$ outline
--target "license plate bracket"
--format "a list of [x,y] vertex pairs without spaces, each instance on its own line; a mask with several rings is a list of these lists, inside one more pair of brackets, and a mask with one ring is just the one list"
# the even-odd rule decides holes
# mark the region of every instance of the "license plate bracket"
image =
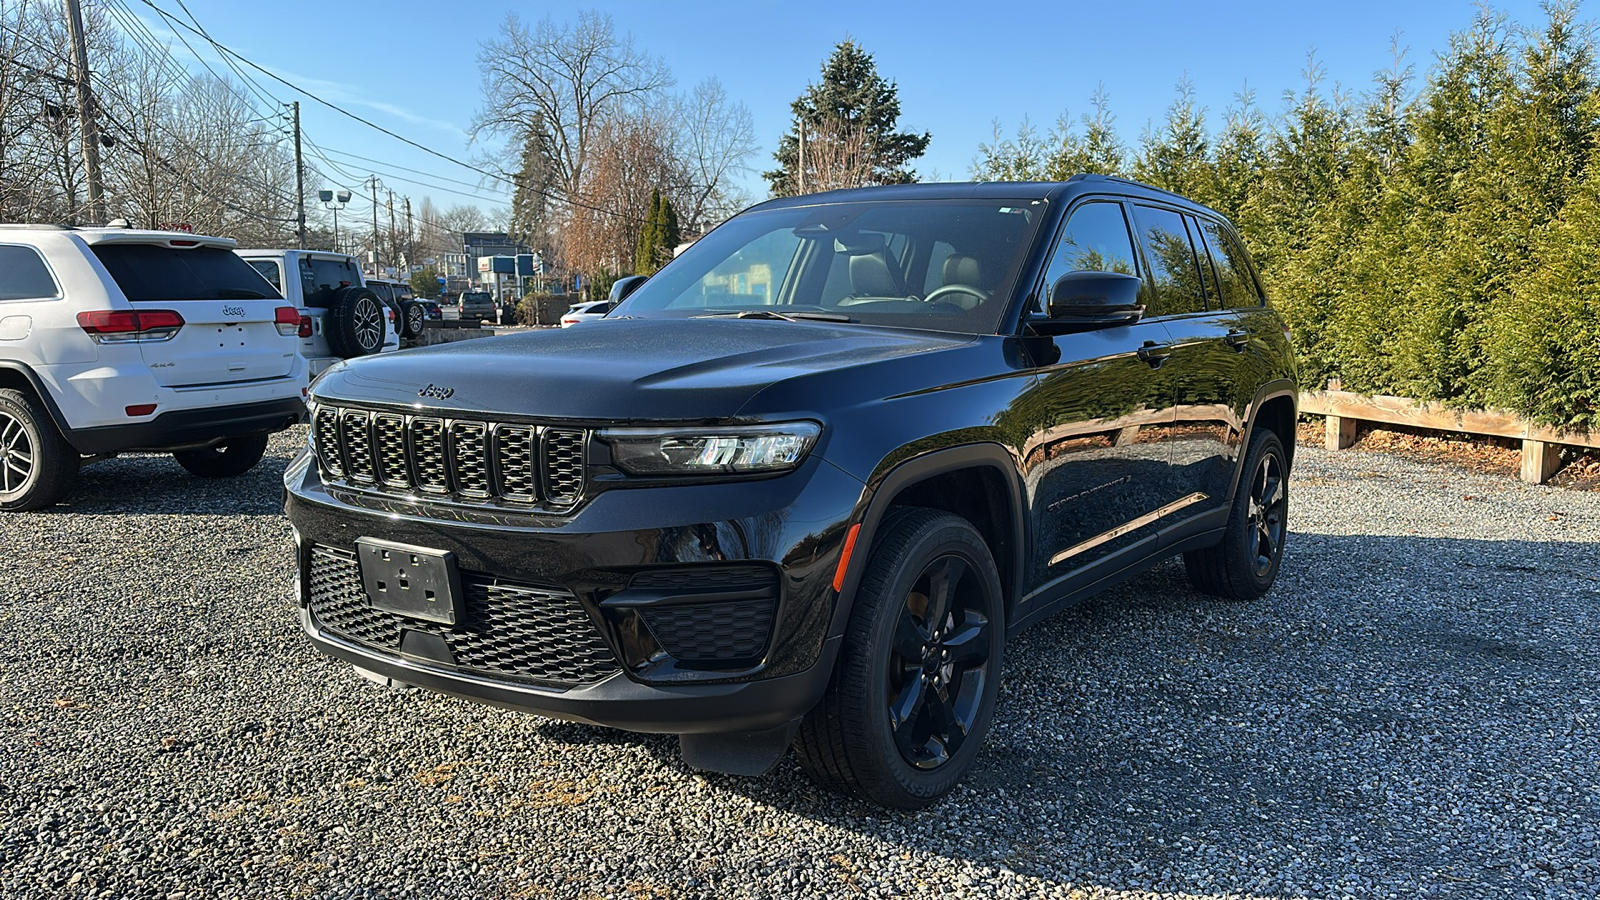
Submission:
[[452,552],[363,537],[356,541],[358,559],[365,591],[372,607],[408,617],[448,625],[455,625],[461,617],[462,592],[459,569]]

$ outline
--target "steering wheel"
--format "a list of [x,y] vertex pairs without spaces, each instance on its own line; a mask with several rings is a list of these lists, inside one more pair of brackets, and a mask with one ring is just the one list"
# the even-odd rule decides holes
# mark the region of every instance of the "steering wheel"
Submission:
[[[929,304],[944,302],[967,310],[985,302],[988,298],[988,294],[972,286],[957,283],[943,286],[931,292],[922,301]],[[971,306],[967,306],[957,301],[951,301],[951,297],[958,294],[964,294],[973,298],[976,302]]]

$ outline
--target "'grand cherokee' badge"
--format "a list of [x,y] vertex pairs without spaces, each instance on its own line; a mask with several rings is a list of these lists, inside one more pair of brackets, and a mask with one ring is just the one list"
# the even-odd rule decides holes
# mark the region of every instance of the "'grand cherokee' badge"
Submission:
[[450,398],[455,391],[451,388],[440,387],[431,383],[418,391],[418,396],[422,398],[431,398],[441,400]]

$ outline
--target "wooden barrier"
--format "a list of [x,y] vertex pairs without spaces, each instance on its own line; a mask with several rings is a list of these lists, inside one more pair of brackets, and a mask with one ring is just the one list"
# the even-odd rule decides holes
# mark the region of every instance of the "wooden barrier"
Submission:
[[1365,421],[1427,429],[1518,439],[1522,442],[1521,479],[1531,483],[1542,483],[1548,480],[1560,466],[1559,445],[1600,449],[1600,434],[1556,429],[1531,423],[1517,413],[1501,410],[1464,410],[1449,408],[1442,404],[1389,396],[1370,396],[1341,391],[1338,380],[1331,380],[1326,391],[1301,393],[1299,412],[1326,416],[1325,444],[1329,450],[1345,449],[1355,441],[1357,421]]

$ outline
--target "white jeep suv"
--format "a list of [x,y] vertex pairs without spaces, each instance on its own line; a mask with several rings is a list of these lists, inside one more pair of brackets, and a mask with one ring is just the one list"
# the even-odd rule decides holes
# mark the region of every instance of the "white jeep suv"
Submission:
[[184,468],[201,477],[231,477],[251,469],[265,453],[268,435],[293,425],[303,416],[308,364],[297,351],[303,316],[254,270],[232,253],[232,240],[170,232],[5,224],[0,227],[0,510],[27,510],[52,505],[72,487],[81,463],[127,451],[171,452]]
[[311,378],[343,359],[400,349],[395,311],[369,287],[354,257],[325,251],[282,249],[241,249],[234,251],[265,278],[308,320],[301,336],[300,353],[309,361]]

